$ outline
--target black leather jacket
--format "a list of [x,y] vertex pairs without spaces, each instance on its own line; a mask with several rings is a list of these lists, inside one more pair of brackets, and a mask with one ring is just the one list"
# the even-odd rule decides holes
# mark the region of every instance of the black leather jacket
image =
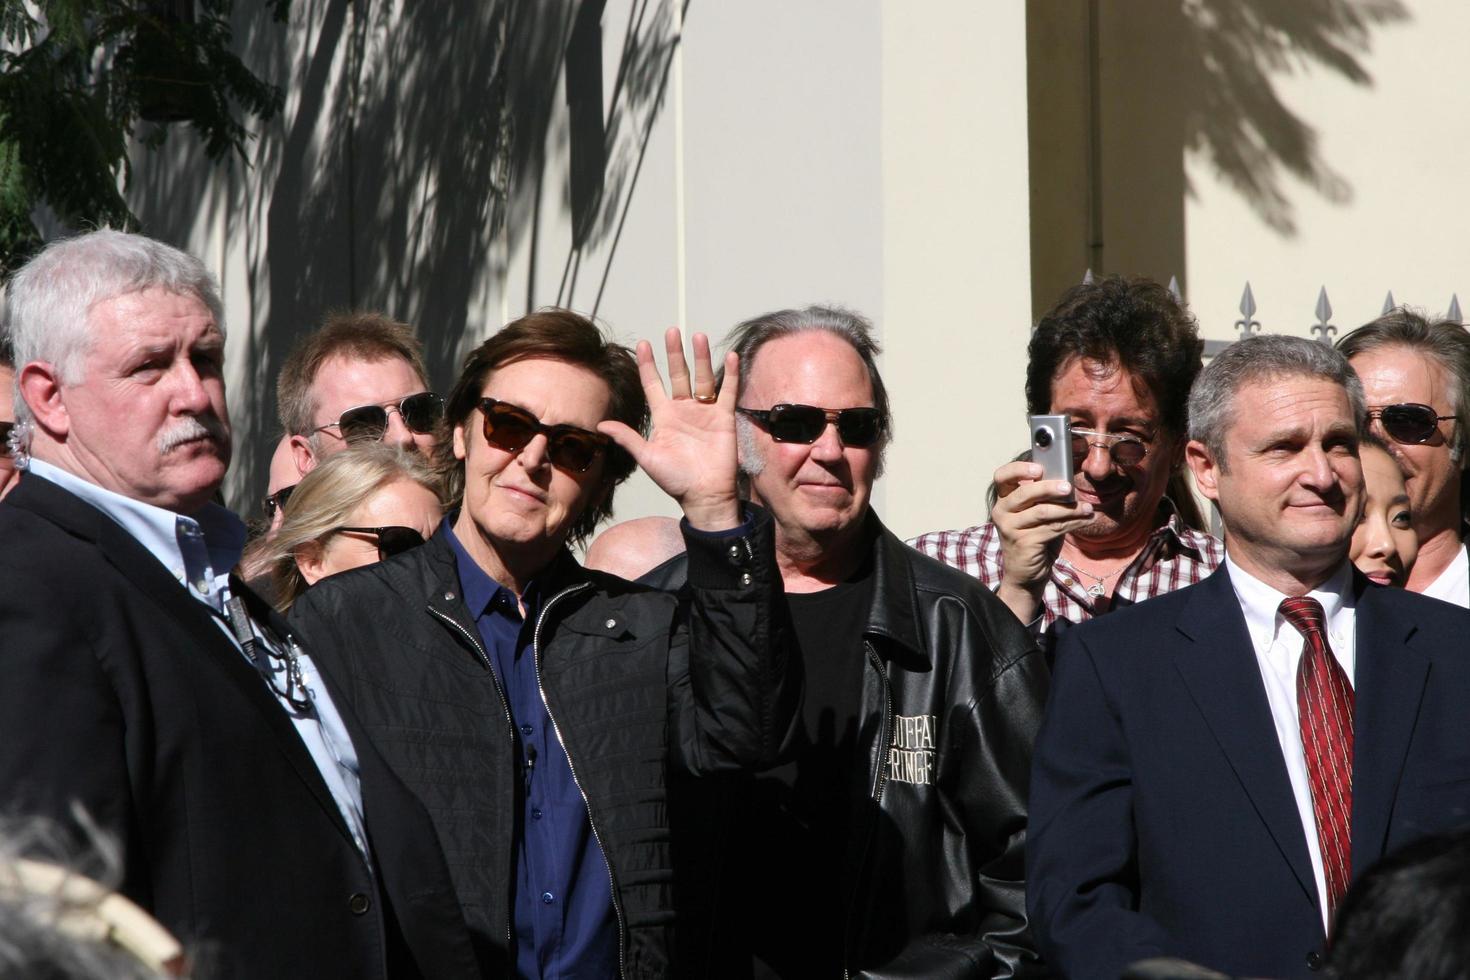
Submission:
[[[667,807],[667,766],[697,774],[771,765],[790,740],[800,684],[788,677],[787,628],[768,515],[754,507],[751,534],[725,539],[689,534],[691,588],[675,597],[582,568],[567,554],[554,564],[535,629],[535,651],[544,700],[566,751],[608,866],[619,929],[620,976],[642,978],[671,976],[672,874]],[[454,554],[442,530],[422,547],[384,562],[323,580],[297,601],[289,618],[322,668],[336,679],[388,763],[425,803],[435,824],[486,974],[512,974],[510,885],[515,875],[514,831],[518,817],[519,753],[507,703],[460,590]]]
[[[860,800],[842,894],[848,896],[845,970],[848,975],[877,978],[996,978],[1046,975],[1028,931],[1024,898],[1024,842],[1031,757],[1049,684],[1049,670],[1030,636],[998,598],[977,581],[906,546],[873,516],[873,602],[864,632],[862,715],[857,745],[868,761],[853,796]],[[681,565],[674,561],[644,579],[664,587],[678,587]],[[719,960],[741,945],[727,936],[711,941]],[[700,968],[722,973],[727,967],[717,961]]]

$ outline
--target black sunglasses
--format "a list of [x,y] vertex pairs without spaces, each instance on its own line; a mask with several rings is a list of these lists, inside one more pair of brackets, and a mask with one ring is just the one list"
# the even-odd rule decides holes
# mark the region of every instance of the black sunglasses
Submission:
[[377,540],[377,549],[381,561],[424,544],[424,539],[421,533],[415,529],[403,526],[360,527],[356,526],[342,526],[332,530],[329,534],[345,532],[374,535]]
[[266,496],[262,501],[263,510],[267,519],[273,520],[278,510],[283,509],[297,485],[289,485],[278,490],[274,493]]
[[9,439],[14,427],[14,422],[0,422],[0,458],[8,458],[11,454],[9,443]]
[[875,444],[883,434],[883,419],[879,409],[872,407],[860,407],[835,410],[800,404],[780,403],[767,410],[737,408],[739,412],[754,419],[768,431],[774,441],[809,444],[819,439],[829,422],[835,425],[842,444],[858,448],[866,448]]
[[359,406],[344,411],[337,421],[317,427],[316,431],[336,427],[345,442],[374,441],[382,439],[388,428],[390,409],[398,412],[407,428],[418,435],[430,433],[443,416],[444,399],[436,393],[425,391],[404,398],[396,404]]
[[529,410],[491,398],[483,398],[478,405],[484,417],[483,428],[484,437],[489,444],[509,453],[518,453],[539,434],[547,435],[547,457],[553,465],[567,471],[579,473],[587,471],[612,441],[607,436],[568,424],[545,425]]
[[1079,428],[1071,428],[1072,451],[1075,464],[1085,459],[1094,445],[1100,445],[1107,449],[1113,462],[1124,467],[1138,465],[1148,454],[1148,446],[1136,436],[1118,433],[1108,433]]
[[1426,443],[1437,433],[1439,421],[1456,419],[1454,415],[1439,416],[1431,406],[1418,403],[1400,403],[1367,410],[1368,420],[1378,419],[1387,435],[1397,443],[1414,445]]

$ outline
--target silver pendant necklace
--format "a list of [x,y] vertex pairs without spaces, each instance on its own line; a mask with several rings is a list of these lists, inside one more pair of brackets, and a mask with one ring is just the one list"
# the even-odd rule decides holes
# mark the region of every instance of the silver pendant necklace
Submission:
[[1087,595],[1094,599],[1103,597],[1106,593],[1106,584],[1108,580],[1120,574],[1124,567],[1122,567],[1107,575],[1100,577],[1090,572],[1073,562],[1073,568],[1089,578],[1094,580],[1094,584],[1086,589]]

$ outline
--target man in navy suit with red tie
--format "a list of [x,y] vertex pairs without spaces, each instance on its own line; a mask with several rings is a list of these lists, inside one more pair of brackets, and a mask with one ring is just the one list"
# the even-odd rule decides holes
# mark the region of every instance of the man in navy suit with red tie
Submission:
[[1357,445],[1367,421],[1361,384],[1343,358],[1325,345],[1299,338],[1264,336],[1241,341],[1216,357],[1191,392],[1187,458],[1201,493],[1218,503],[1226,528],[1227,562],[1206,581],[1071,630],[1058,648],[1053,690],[1035,754],[1028,839],[1028,910],[1043,952],[1067,977],[1117,977],[1129,963],[1155,957],[1178,957],[1237,975],[1305,978],[1321,968],[1334,909],[1354,876],[1389,851],[1427,833],[1470,822],[1469,615],[1454,606],[1367,583],[1348,563],[1348,545],[1364,499]]

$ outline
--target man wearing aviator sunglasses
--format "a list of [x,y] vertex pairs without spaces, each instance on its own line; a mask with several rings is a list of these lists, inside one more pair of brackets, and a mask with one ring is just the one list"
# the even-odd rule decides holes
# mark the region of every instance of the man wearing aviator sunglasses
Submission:
[[[633,354],[576,313],[545,309],[509,324],[470,355],[448,403],[449,438],[435,456],[453,509],[430,540],[390,561],[322,580],[292,606],[291,621],[343,678],[348,697],[378,731],[391,767],[421,796],[455,865],[457,893],[482,952],[485,975],[674,976],[668,771],[702,775],[771,765],[787,745],[798,693],[790,675],[769,516],[739,503],[736,483],[736,383],[717,388],[706,338],[696,333],[692,372],[677,329],[665,336],[672,393],[666,394],[646,342]],[[691,565],[689,589],[677,598],[582,568],[567,546],[583,540],[610,511],[614,490],[637,466],[681,505]]]
[[1466,550],[1463,502],[1467,409],[1470,405],[1470,335],[1462,325],[1446,320],[1434,320],[1400,307],[1345,335],[1337,343],[1363,382],[1371,427],[1385,442],[1403,470],[1420,551],[1405,587],[1470,608],[1470,556]]
[[340,451],[354,442],[380,440],[429,454],[435,445],[437,427],[443,415],[443,399],[429,389],[421,344],[409,326],[376,313],[351,313],[330,315],[321,328],[299,342],[284,364],[277,385],[280,422],[290,439],[296,465],[302,476],[311,470],[321,456]]

